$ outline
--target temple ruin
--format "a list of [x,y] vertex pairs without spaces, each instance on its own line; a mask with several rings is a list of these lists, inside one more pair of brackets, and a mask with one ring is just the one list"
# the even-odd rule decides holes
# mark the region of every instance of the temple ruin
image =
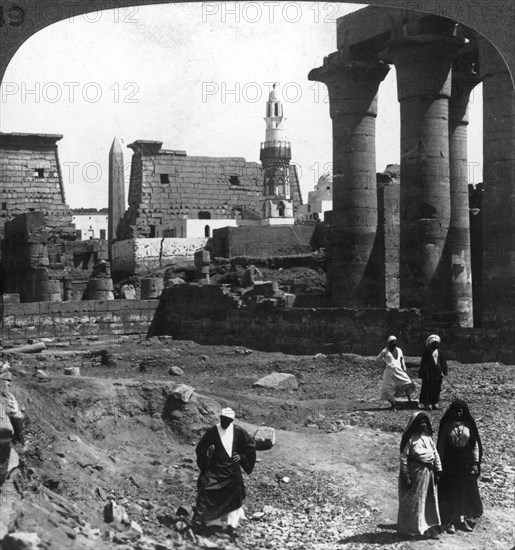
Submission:
[[[513,89],[509,72],[499,53],[473,30],[444,17],[397,9],[368,7],[338,19],[337,25],[337,50],[326,57],[322,66],[309,72],[309,79],[325,83],[328,87],[333,128],[333,224],[330,240],[331,269],[330,282],[333,300],[339,306],[363,308],[384,307],[386,299],[380,283],[386,266],[390,277],[399,272],[400,308],[419,308],[456,314],[460,326],[471,327],[473,322],[473,304],[467,176],[467,107],[472,89],[480,82],[484,83],[484,167],[483,226],[485,247],[483,251],[483,321],[514,319],[515,277],[513,189],[514,158]],[[379,250],[377,194],[375,182],[375,125],[378,90],[391,65],[395,66],[401,115],[400,216],[399,260],[382,262],[383,251]],[[498,92],[494,102],[488,96],[494,88]]]

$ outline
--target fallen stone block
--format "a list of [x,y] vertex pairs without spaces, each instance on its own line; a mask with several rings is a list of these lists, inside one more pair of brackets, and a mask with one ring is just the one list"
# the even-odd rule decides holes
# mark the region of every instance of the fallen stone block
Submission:
[[177,366],[172,366],[169,370],[169,374],[179,376],[183,375],[184,373],[183,369]]
[[80,376],[80,368],[78,367],[65,367],[64,372],[65,375],[72,376]]
[[121,295],[122,299],[126,299],[133,300],[136,298],[136,293],[135,289],[133,285],[122,285],[121,290]]
[[298,390],[298,382],[293,374],[286,373],[282,373],[274,372],[262,378],[253,384],[254,387],[261,387],[270,389],[291,390]]
[[256,446],[256,450],[267,450],[272,448],[275,444],[275,429],[271,427],[267,427],[263,426],[258,429],[254,434],[254,438]]
[[104,523],[116,523],[129,524],[130,522],[128,515],[126,511],[123,506],[117,504],[114,500],[110,500],[108,504],[105,505],[104,510]]
[[36,533],[28,532],[15,532],[7,534],[2,540],[1,545],[2,550],[38,550],[41,540]]
[[8,349],[9,353],[37,353],[42,351],[46,349],[46,346],[44,342],[37,342],[39,343],[29,344],[12,348]]
[[188,403],[190,400],[194,392],[194,388],[185,384],[182,384],[176,388],[172,393],[173,397],[183,403]]

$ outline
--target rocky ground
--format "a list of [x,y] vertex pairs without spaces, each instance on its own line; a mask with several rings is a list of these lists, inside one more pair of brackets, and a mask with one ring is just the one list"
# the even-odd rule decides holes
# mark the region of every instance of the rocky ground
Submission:
[[[158,550],[181,548],[302,549],[509,549],[513,547],[515,449],[513,445],[514,421],[515,367],[497,363],[470,365],[451,362],[441,401],[444,408],[456,396],[468,401],[482,436],[485,456],[480,486],[486,513],[473,534],[444,535],[439,541],[405,540],[396,534],[398,447],[401,433],[414,409],[406,403],[393,413],[378,399],[382,369],[372,358],[349,355],[295,356],[222,346],[210,347],[164,337],[148,339],[126,337],[110,341],[47,342],[47,350],[34,356],[4,353],[14,373],[13,390],[27,411],[29,441],[24,472],[17,469],[3,488],[0,532],[36,532],[44,549],[108,548]],[[254,474],[245,477],[247,489],[246,511],[248,519],[237,539],[221,533],[202,537],[188,528],[188,516],[176,516],[177,509],[194,505],[197,474],[193,448],[206,427],[214,422],[220,406],[233,406],[241,424],[253,433],[261,424],[276,428],[277,443],[271,450],[259,452]],[[166,416],[167,397],[181,382],[195,388],[192,409]],[[253,387],[254,382],[272,372],[292,373],[298,381],[298,389],[273,390]],[[105,521],[104,507],[112,500],[125,509],[124,525]],[[416,379],[417,358],[408,358],[409,373]],[[81,377],[65,376],[64,369],[79,366]],[[429,413],[437,429],[442,410]]]

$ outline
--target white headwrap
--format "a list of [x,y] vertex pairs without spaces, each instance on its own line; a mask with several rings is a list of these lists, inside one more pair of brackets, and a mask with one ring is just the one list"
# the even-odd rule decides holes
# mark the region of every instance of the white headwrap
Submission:
[[390,337],[389,335],[388,342],[389,343],[393,341],[397,341],[397,340],[396,336],[391,335]]
[[223,416],[229,418],[235,419],[235,413],[233,409],[228,407],[227,408],[223,408],[221,412],[221,416]]
[[426,346],[430,346],[432,344],[430,343],[436,342],[440,343],[441,341],[440,337],[438,335],[434,334],[432,335],[430,335],[426,340]]

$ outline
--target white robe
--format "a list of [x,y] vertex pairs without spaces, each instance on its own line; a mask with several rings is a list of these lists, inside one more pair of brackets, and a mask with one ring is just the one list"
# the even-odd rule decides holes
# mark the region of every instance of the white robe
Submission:
[[383,375],[381,394],[381,399],[391,402],[393,402],[396,396],[400,396],[412,393],[416,388],[414,384],[406,372],[404,367],[403,354],[401,349],[397,348],[398,355],[396,360],[388,348],[384,348],[376,359],[384,361],[385,369]]

